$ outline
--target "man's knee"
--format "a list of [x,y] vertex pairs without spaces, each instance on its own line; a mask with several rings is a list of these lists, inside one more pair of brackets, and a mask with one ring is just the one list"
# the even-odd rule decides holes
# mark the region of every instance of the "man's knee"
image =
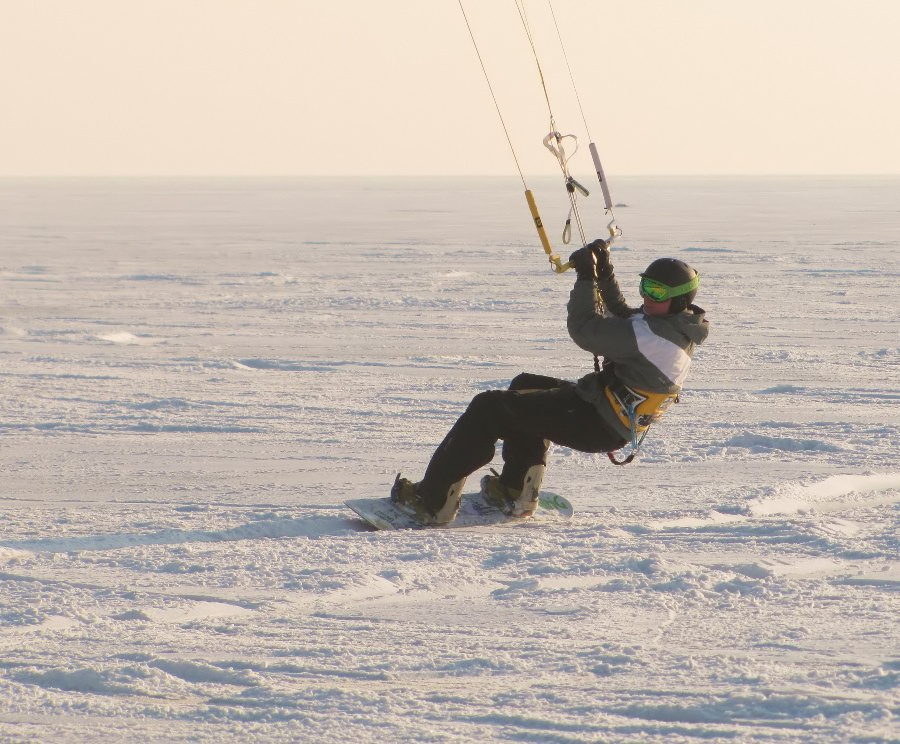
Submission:
[[556,386],[559,381],[547,376],[530,373],[521,373],[511,380],[508,390],[535,390],[548,389]]
[[527,389],[527,380],[532,376],[527,373],[521,373],[512,379],[508,387],[509,390],[516,390]]
[[485,415],[496,409],[499,403],[500,399],[506,391],[498,390],[488,390],[477,394],[472,399],[469,405],[469,412],[476,415]]

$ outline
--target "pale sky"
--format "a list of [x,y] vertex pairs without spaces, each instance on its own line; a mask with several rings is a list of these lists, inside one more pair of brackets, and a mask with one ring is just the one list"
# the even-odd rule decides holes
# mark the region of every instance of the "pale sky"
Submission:
[[[0,0],[0,175],[342,175],[517,174],[516,168],[456,0]],[[587,121],[608,175],[681,174],[900,174],[900,0],[552,0]],[[463,0],[526,178],[560,171],[540,142],[549,129],[549,114],[514,0]],[[586,151],[588,140],[546,0],[524,0],[560,132],[576,134]]]

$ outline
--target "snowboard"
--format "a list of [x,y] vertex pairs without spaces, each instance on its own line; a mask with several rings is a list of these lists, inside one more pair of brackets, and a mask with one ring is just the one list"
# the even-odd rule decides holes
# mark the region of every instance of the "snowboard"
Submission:
[[564,520],[571,518],[573,514],[573,506],[564,496],[543,491],[540,495],[538,508],[531,517],[512,517],[505,514],[495,506],[488,504],[480,493],[463,494],[458,515],[454,521],[445,525],[436,525],[424,524],[392,502],[389,497],[346,500],[345,504],[369,524],[380,530],[420,529],[431,528],[458,528],[497,525],[515,525],[533,521],[544,522]]

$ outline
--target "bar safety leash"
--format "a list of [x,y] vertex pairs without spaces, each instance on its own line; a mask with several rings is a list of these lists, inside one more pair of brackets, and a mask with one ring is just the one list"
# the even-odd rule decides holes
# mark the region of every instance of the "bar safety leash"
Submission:
[[485,79],[487,84],[519,174],[520,178],[525,189],[525,198],[542,246],[547,255],[552,268],[557,273],[562,273],[572,267],[568,262],[562,262],[559,256],[554,253],[541,219],[535,199],[525,180],[519,161],[487,71],[467,15],[463,6],[462,0],[457,0],[464,19]]
[[[578,150],[577,137],[570,134],[564,135],[559,132],[553,112],[549,93],[535,42],[528,19],[524,0],[515,0],[517,10],[534,57],[541,86],[547,106],[550,120],[550,132],[543,138],[543,144],[555,157],[562,172],[570,206],[562,237],[563,244],[569,244],[571,237],[571,223],[574,216],[583,246],[587,244],[586,234],[578,210],[577,197],[579,193],[585,197],[589,196],[589,191],[572,177],[568,165],[569,161]],[[574,146],[570,153],[566,152],[564,140],[571,140]]]
[[617,460],[613,452],[607,452],[608,458],[612,464],[619,466],[623,466],[632,462],[636,457],[645,437],[649,431],[649,426],[642,432],[639,439],[637,435],[636,421],[636,417],[633,407],[629,413],[631,420],[631,449],[628,455],[622,460]]
[[548,0],[548,6],[552,17],[577,103],[589,141],[589,149],[604,199],[605,210],[611,219],[607,226],[611,242],[623,233],[617,224],[613,210],[613,206],[607,180],[605,176],[596,145],[591,135],[590,130],[568,57],[563,39],[553,6],[552,0]]

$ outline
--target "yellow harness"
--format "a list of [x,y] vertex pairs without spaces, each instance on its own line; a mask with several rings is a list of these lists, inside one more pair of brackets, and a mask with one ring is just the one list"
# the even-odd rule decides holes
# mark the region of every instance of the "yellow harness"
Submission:
[[618,419],[631,432],[631,453],[623,460],[617,460],[612,451],[607,453],[609,460],[616,465],[624,465],[633,461],[651,424],[660,418],[672,404],[678,401],[678,393],[655,393],[627,386],[616,379],[604,387],[604,393]]
[[618,381],[614,381],[604,387],[604,393],[618,419],[631,432],[633,437],[638,433],[644,433],[652,423],[659,419],[678,398],[678,393],[656,393],[630,387]]

